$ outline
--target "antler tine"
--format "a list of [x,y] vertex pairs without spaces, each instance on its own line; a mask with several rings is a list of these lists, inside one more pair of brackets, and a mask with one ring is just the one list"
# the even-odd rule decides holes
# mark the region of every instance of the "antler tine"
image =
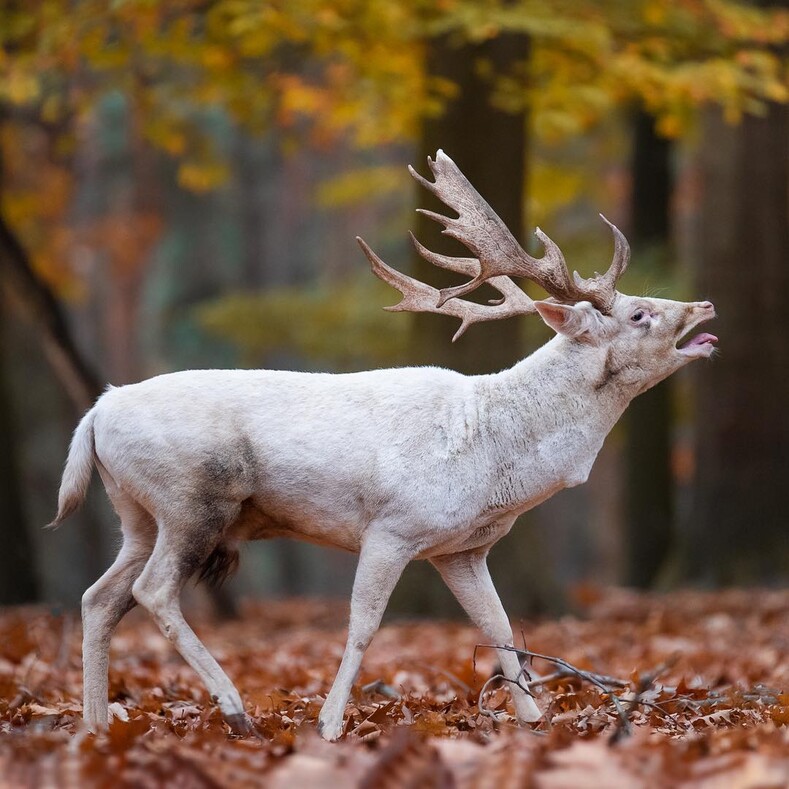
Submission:
[[[508,315],[500,315],[490,316],[484,319],[489,319],[521,314],[530,314],[536,312],[533,300],[515,283],[508,276],[497,276],[490,279],[488,283],[502,294],[502,298],[488,301],[488,305],[499,306],[508,303]],[[422,245],[412,232],[408,233],[416,250],[424,259],[433,264],[451,271],[472,276],[479,272],[479,261],[474,258],[464,258],[447,256],[436,253]],[[474,303],[462,300],[462,304],[470,304],[475,307],[485,307]]]
[[624,273],[629,265],[631,253],[630,247],[626,238],[622,232],[602,214],[599,215],[610,228],[614,237],[614,252],[611,265],[604,276],[607,282],[609,282],[612,290],[615,289],[618,280]]
[[400,291],[403,297],[400,303],[383,308],[388,311],[422,311],[425,305],[429,306],[433,301],[431,297],[435,289],[396,270],[387,265],[369,246],[362,238],[357,236],[356,239],[371,265],[373,273],[380,279]]
[[525,254],[503,222],[476,190],[457,166],[443,151],[439,150],[434,161],[428,157],[428,164],[435,178],[433,182],[427,181],[412,168],[408,169],[417,181],[458,214],[458,218],[451,218],[426,209],[416,209],[422,214],[444,226],[443,233],[461,242],[472,252],[479,262],[480,266],[477,276],[464,285],[442,290],[439,305],[470,292],[492,276],[527,276],[528,261],[524,260]]
[[473,277],[479,275],[479,261],[475,258],[446,256],[428,249],[417,239],[413,233],[409,231],[409,236],[412,243],[418,254],[428,262],[441,268],[465,275]]
[[[503,295],[504,299],[488,305],[479,304],[460,299],[442,305],[438,305],[439,291],[435,288],[400,272],[387,265],[361,238],[357,237],[357,241],[368,259],[375,274],[383,281],[399,290],[403,297],[400,303],[384,308],[389,311],[431,312],[461,318],[461,324],[451,341],[456,341],[471,324],[535,312],[534,302],[513,282],[505,277],[493,277],[489,283]],[[479,262],[470,258],[456,258],[439,255],[426,249],[412,235],[412,239],[419,254],[427,253],[426,260],[459,273],[473,274]]]
[[458,214],[455,219],[426,209],[417,209],[419,213],[443,225],[443,233],[458,240],[474,253],[480,265],[476,273],[467,283],[441,290],[438,305],[443,305],[474,290],[484,282],[496,276],[518,276],[531,279],[560,301],[573,302],[587,297],[579,292],[568,271],[561,251],[552,240],[538,229],[537,234],[545,247],[545,256],[539,259],[533,258],[524,251],[501,220],[451,159],[439,149],[435,161],[428,157],[428,164],[435,178],[433,182],[426,179],[409,166],[412,176],[422,185]]
[[[430,181],[422,176],[410,163],[407,168],[411,176],[424,188],[432,193],[435,193],[435,183]],[[433,171],[434,162],[428,155],[427,159],[429,167]]]
[[538,227],[535,230],[535,234],[543,245],[545,252],[543,258],[537,259],[527,256],[538,270],[531,278],[553,296],[561,301],[575,301],[579,300],[577,289],[569,274],[564,256],[557,244]]
[[614,237],[614,251],[612,262],[605,274],[601,275],[596,273],[594,277],[587,279],[581,277],[578,273],[574,271],[574,278],[575,284],[579,291],[587,295],[583,296],[596,304],[602,311],[609,312],[616,296],[616,286],[619,279],[625,272],[630,260],[630,246],[624,234],[602,214],[599,215],[610,228]]

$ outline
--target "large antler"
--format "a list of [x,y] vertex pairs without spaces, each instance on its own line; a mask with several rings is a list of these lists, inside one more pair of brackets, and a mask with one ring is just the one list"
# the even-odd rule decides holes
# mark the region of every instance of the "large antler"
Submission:
[[[473,277],[466,284],[439,290],[389,268],[362,240],[358,239],[377,276],[400,290],[405,298],[391,310],[425,311],[453,315],[463,320],[454,340],[472,323],[534,312],[533,301],[508,277],[517,276],[529,278],[559,302],[568,303],[588,300],[603,312],[609,312],[614,301],[616,283],[629,263],[629,246],[623,234],[602,216],[612,230],[615,240],[614,258],[606,274],[584,279],[576,272],[570,277],[563,255],[557,245],[538,228],[535,232],[546,250],[542,259],[533,258],[524,251],[501,220],[449,157],[439,150],[434,161],[428,157],[428,164],[435,178],[434,182],[428,181],[409,166],[410,174],[458,215],[455,219],[423,209],[417,210],[443,225],[443,233],[459,240],[474,254],[474,258],[449,257],[427,250],[411,235],[418,253],[431,263]],[[476,289],[486,281],[502,293],[503,299],[485,306],[457,298]]]
[[[433,312],[461,318],[461,324],[451,341],[457,340],[472,323],[511,317],[516,315],[536,312],[533,300],[506,276],[493,276],[488,283],[502,294],[503,299],[484,305],[456,298],[439,305],[440,290],[400,272],[387,265],[360,237],[356,238],[371,264],[373,272],[382,280],[400,291],[404,297],[398,304],[384,308],[389,311]],[[473,258],[448,257],[428,250],[410,233],[410,237],[419,254],[434,265],[469,276],[473,276],[479,273],[479,261]]]

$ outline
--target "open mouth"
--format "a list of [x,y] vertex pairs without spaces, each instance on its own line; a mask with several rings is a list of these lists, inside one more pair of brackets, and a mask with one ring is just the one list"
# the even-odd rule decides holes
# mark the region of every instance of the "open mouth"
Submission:
[[[709,356],[714,349],[714,345],[718,340],[717,336],[705,332],[699,334],[691,337],[682,344],[677,346],[677,350],[684,355],[693,356]],[[700,323],[704,321],[700,321],[683,333],[683,339]]]

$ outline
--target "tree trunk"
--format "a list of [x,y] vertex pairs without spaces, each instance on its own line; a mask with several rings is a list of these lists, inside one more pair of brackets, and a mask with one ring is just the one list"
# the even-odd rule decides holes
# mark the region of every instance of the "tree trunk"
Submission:
[[[528,38],[518,35],[503,35],[480,45],[453,46],[445,37],[432,41],[428,61],[428,70],[431,75],[449,80],[459,88],[456,98],[449,102],[442,116],[424,121],[416,168],[432,179],[425,160],[441,147],[453,159],[475,187],[502,219],[517,240],[523,238],[526,165],[526,120],[523,114],[506,113],[490,105],[490,84],[477,74],[479,62],[489,61],[497,73],[528,57]],[[496,372],[511,365],[521,358],[518,319],[477,324],[455,343],[449,342],[457,327],[457,319],[426,313],[414,315],[412,347],[413,361],[418,364],[440,364],[467,374]],[[468,250],[441,233],[441,226],[419,213],[416,220],[415,234],[429,249],[446,254],[470,255]],[[441,288],[466,279],[437,268],[415,255],[413,271],[415,277]],[[452,211],[418,185],[418,206],[451,215]],[[497,292],[483,288],[486,295],[499,296]]]
[[[445,37],[431,42],[428,60],[429,74],[447,79],[458,86],[458,93],[439,118],[425,120],[416,168],[431,178],[425,161],[441,147],[456,163],[506,224],[516,238],[523,238],[527,139],[525,115],[507,113],[490,105],[490,83],[478,74],[479,63],[488,61],[499,74],[528,57],[529,39],[521,35],[503,35],[482,44],[455,45]],[[421,365],[440,365],[468,374],[492,373],[511,366],[523,356],[518,319],[477,324],[455,343],[451,342],[458,320],[433,314],[415,314],[413,322],[411,362]],[[530,524],[523,517],[506,539],[508,549],[500,548],[491,554],[491,572],[499,581],[501,596],[513,614],[542,609],[560,599]],[[413,614],[456,615],[461,612],[433,569],[421,561],[409,566],[392,599],[391,611]],[[468,250],[440,233],[441,226],[419,214],[414,233],[431,251],[468,256]],[[415,256],[412,272],[415,277],[441,288],[464,280]],[[452,216],[453,212],[422,188],[418,187],[418,205]],[[479,296],[470,296],[481,300],[500,295],[484,286]]]
[[[626,413],[624,553],[624,580],[627,585],[647,588],[653,584],[668,554],[671,544],[673,512],[673,489],[670,465],[670,446],[672,382],[668,379],[632,401]],[[632,185],[630,238],[635,255],[650,250],[656,259],[663,262],[670,243],[670,202],[673,185],[671,162],[672,143],[656,134],[653,115],[637,109],[633,119],[633,148],[631,162]]]
[[787,529],[787,483],[789,476],[789,343],[785,342],[786,304],[789,297],[789,147],[789,106],[772,104],[764,117],[746,117],[738,127],[725,124],[719,113],[710,111],[705,119],[701,156],[703,187],[700,234],[700,297],[712,299],[719,316],[712,330],[720,336],[721,357],[695,371],[698,378],[695,503],[681,557],[686,577],[710,583],[765,583],[785,576],[789,568],[789,533]]
[[60,305],[50,288],[38,277],[24,248],[0,212],[0,263],[14,289],[26,305],[41,335],[44,354],[78,412],[87,411],[101,392],[99,379],[77,349]]
[[[15,295],[14,304],[23,306],[25,317],[29,318],[40,336],[43,355],[61,384],[77,415],[89,409],[102,390],[99,379],[76,345],[61,305],[53,292],[37,273],[24,246],[0,210],[0,274]],[[15,534],[12,539],[15,547],[6,557],[17,556],[18,562],[14,567],[14,574],[28,578],[28,587],[19,582],[19,588],[30,590],[24,594],[29,596],[35,587],[35,570],[29,533],[25,531],[21,517],[12,514],[19,505],[9,504],[8,522],[3,512],[2,528],[14,529],[6,524],[16,523]],[[94,577],[101,571],[103,535],[100,520],[90,512],[84,519],[90,549],[88,561],[90,575]],[[4,378],[0,385],[1,408],[6,415],[13,409],[8,400],[10,396]],[[23,494],[18,486],[19,480],[13,467],[8,466],[9,479],[15,479],[16,495],[21,500]],[[8,436],[10,450],[6,462],[13,464],[13,436]],[[3,171],[0,165],[0,180]]]
[[6,327],[6,311],[4,306],[0,316],[0,445],[3,449],[0,453],[0,605],[6,605],[36,602],[39,598],[39,592],[32,544],[29,535],[22,501],[20,476],[17,461],[17,443],[15,433],[15,424],[6,375],[4,334]]

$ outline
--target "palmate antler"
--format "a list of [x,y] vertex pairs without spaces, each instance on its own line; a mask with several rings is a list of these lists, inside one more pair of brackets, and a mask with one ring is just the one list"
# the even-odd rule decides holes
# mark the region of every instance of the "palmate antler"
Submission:
[[[362,239],[357,239],[377,276],[403,293],[402,301],[388,310],[433,312],[461,318],[461,325],[454,337],[453,342],[473,323],[535,312],[534,302],[509,277],[525,277],[538,285],[560,303],[590,302],[605,314],[611,310],[616,293],[616,284],[628,265],[630,254],[629,245],[623,234],[602,215],[614,234],[615,248],[612,264],[605,274],[586,279],[575,273],[570,277],[564,257],[557,245],[538,228],[535,233],[545,247],[544,258],[535,259],[524,251],[501,220],[449,157],[439,149],[435,160],[427,159],[436,181],[428,181],[409,166],[410,175],[459,215],[455,219],[423,209],[418,211],[445,226],[443,233],[457,239],[476,256],[467,258],[445,256],[428,250],[410,235],[419,254],[431,264],[473,277],[467,283],[440,291],[391,268],[378,257]],[[503,298],[485,305],[458,298],[480,287],[486,281],[501,293]]]

